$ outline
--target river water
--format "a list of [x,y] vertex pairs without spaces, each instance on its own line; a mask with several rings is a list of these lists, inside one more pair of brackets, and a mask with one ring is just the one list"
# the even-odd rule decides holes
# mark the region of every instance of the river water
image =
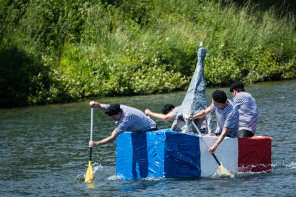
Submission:
[[[272,171],[267,173],[244,173],[238,174],[233,178],[218,177],[170,179],[161,178],[123,181],[116,177],[116,151],[115,142],[94,148],[92,167],[95,172],[94,176],[95,182],[91,184],[84,183],[84,176],[88,167],[88,144],[90,133],[90,108],[88,104],[90,100],[86,100],[74,103],[6,109],[0,109],[0,196],[141,196],[145,195],[152,196],[256,196],[296,196],[296,104],[296,80],[291,81],[267,82],[250,85],[246,87],[247,92],[251,93],[256,100],[259,108],[260,116],[256,135],[272,137]],[[147,108],[158,112],[164,104],[169,103],[180,105],[186,92],[177,92],[168,94],[130,97],[102,98],[96,100],[102,103],[119,103],[135,107],[143,111]],[[114,123],[103,112],[96,109],[94,113],[94,140],[98,140],[108,136],[114,128]],[[173,122],[156,121],[159,128],[169,128]],[[210,103],[211,93],[216,89],[208,88],[207,93],[208,104]],[[228,88],[220,88],[226,91],[227,95],[231,98]]]

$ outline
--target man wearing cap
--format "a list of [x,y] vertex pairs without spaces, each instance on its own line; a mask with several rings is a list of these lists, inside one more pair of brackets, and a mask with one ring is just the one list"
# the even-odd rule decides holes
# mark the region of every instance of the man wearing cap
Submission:
[[230,87],[230,93],[231,91],[233,97],[232,102],[237,106],[239,113],[239,128],[238,137],[242,138],[245,137],[253,137],[255,133],[258,120],[258,110],[256,102],[254,98],[249,93],[245,92],[244,85],[243,83],[239,82],[234,82]]
[[105,111],[105,114],[109,115],[113,121],[115,121],[117,126],[110,136],[104,139],[97,142],[91,141],[90,141],[88,146],[93,147],[107,143],[112,141],[117,138],[118,135],[126,131],[137,132],[143,132],[148,131],[157,130],[156,124],[153,120],[148,117],[141,111],[137,109],[123,105],[117,104],[102,104],[94,101],[90,101],[89,105],[94,108],[98,108]]
[[224,91],[220,90],[217,90],[213,92],[212,97],[212,104],[206,109],[194,115],[189,116],[188,119],[191,120],[204,117],[210,113],[215,112],[217,123],[216,132],[215,130],[215,135],[219,137],[213,146],[208,149],[209,153],[214,153],[219,144],[221,143],[226,136],[229,137],[237,137],[239,121],[239,115],[237,107],[229,100],[228,100],[226,95]]

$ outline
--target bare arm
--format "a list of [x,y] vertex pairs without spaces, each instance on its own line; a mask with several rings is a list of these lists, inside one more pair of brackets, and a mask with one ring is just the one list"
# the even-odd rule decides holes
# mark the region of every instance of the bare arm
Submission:
[[104,110],[104,109],[106,105],[107,104],[103,104],[93,101],[92,100],[89,104],[90,106],[94,108],[98,108],[102,110]]
[[204,117],[210,113],[211,113],[211,110],[208,106],[208,108],[202,111],[201,111],[198,113],[197,114],[188,116],[189,121],[190,120],[203,118]]
[[230,128],[226,128],[224,127],[221,134],[214,145],[213,146],[209,148],[208,153],[209,151],[212,155],[214,153],[219,144],[223,141],[226,136],[229,129]]
[[150,115],[160,120],[164,121],[173,120],[175,117],[173,114],[169,113],[168,114],[156,113],[153,112],[148,109],[146,109],[145,112],[146,115]]
[[97,142],[91,141],[89,141],[89,147],[93,147],[104,144],[108,143],[112,141],[118,137],[116,136],[120,135],[114,130],[110,136]]

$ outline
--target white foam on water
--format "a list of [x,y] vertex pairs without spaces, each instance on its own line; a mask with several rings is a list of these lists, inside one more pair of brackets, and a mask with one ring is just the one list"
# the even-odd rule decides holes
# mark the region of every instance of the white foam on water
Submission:
[[108,176],[107,180],[123,180],[124,178],[124,176],[122,175],[113,175],[109,177]]
[[223,170],[222,170],[219,168],[215,173],[213,176],[215,178],[233,178],[235,177],[235,173],[227,170],[228,169],[223,168]]
[[94,174],[99,170],[103,169],[103,166],[100,164],[95,162],[92,166],[93,168],[93,172]]
[[293,163],[287,164],[287,167],[291,169],[295,169],[296,167],[296,162],[291,162]]
[[288,161],[279,161],[271,164],[272,169],[280,168],[284,168],[295,169],[296,167],[296,162],[292,162],[294,161],[288,163]]

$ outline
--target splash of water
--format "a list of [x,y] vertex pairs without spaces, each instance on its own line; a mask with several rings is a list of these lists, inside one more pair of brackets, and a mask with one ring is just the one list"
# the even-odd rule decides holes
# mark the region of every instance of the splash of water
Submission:
[[296,167],[296,162],[292,162],[292,163],[287,165],[287,167],[291,169],[295,169]]
[[[75,182],[84,183],[86,174],[84,173],[83,174],[79,174],[72,180],[73,184]],[[95,162],[95,163],[92,164],[93,174],[94,174],[99,170],[103,169],[103,166],[100,164]],[[87,183],[87,188],[94,188],[95,181],[93,179],[91,182]]]
[[227,170],[228,169],[222,168],[224,169],[219,168],[214,174],[213,177],[218,178],[233,178],[235,177],[235,173]]
[[93,168],[93,172],[94,174],[99,170],[103,169],[103,166],[100,164],[95,162],[92,166]]
[[272,164],[271,165],[273,169],[280,168],[284,168],[295,169],[296,167],[296,162],[293,162],[289,163],[286,161],[279,161],[281,162],[277,162]]
[[108,180],[123,180],[126,178],[122,175],[113,175],[109,177],[108,176]]

